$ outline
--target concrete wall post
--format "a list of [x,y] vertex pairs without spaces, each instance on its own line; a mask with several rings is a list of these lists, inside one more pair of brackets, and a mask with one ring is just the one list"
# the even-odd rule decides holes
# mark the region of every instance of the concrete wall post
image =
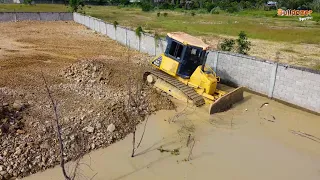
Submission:
[[276,77],[278,65],[278,63],[274,63],[274,67],[273,65],[270,76],[270,82],[269,86],[268,97],[271,98],[273,97],[274,87],[275,87]]
[[[125,28],[125,45],[128,46],[127,41],[127,28]],[[130,48],[130,47],[129,46],[129,48]]]
[[219,54],[221,53],[217,52],[216,58],[214,60],[213,64],[213,68],[214,72],[217,72],[217,68],[219,59]]
[[105,33],[107,36],[107,30],[108,32],[107,27],[107,23],[106,22],[104,23],[105,27]]
[[155,49],[157,49],[157,45],[158,45],[156,37],[154,37],[154,53],[155,57],[157,54],[157,50]]
[[15,11],[14,14],[14,22],[17,22],[17,15]]

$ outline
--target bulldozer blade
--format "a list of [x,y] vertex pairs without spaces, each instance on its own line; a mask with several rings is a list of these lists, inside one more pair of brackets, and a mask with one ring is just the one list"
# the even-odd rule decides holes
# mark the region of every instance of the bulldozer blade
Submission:
[[225,111],[232,107],[232,105],[238,102],[243,100],[244,99],[243,95],[244,87],[240,87],[228,93],[217,100],[210,105],[209,109],[209,113],[212,114]]

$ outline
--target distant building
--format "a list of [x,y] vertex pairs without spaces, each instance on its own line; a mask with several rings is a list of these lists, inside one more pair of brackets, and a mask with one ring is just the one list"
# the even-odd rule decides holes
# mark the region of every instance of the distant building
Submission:
[[0,0],[0,3],[10,4],[14,3],[13,0]]
[[130,3],[133,3],[140,2],[140,0],[129,0]]
[[266,6],[273,7],[277,7],[277,2],[273,1],[268,1],[266,4]]
[[13,3],[19,4],[23,4],[24,2],[24,0],[13,0]]

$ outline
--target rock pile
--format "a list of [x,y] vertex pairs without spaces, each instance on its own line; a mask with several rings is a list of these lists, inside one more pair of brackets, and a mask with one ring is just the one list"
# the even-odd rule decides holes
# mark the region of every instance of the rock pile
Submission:
[[[137,81],[132,81],[130,92],[128,89],[129,83],[128,79],[135,79],[136,74],[140,75],[138,71],[139,68],[132,65],[124,73],[119,65],[105,62],[98,60],[82,60],[61,71],[60,78],[60,84],[53,84],[49,86],[58,105],[58,113],[60,117],[61,130],[64,147],[64,159],[67,161],[78,158],[90,151],[101,147],[105,147],[123,138],[133,130],[134,126],[143,120],[145,116],[159,109],[171,109],[175,107],[170,100],[151,89],[143,86]],[[3,127],[0,143],[0,179],[9,179],[13,177],[23,177],[36,172],[52,167],[60,162],[60,152],[58,140],[56,134],[56,128],[53,113],[53,109],[45,91],[41,92],[35,90],[35,92],[23,92],[23,101],[11,101],[14,103],[8,103],[0,104],[0,111],[1,127]],[[140,103],[128,105],[128,100],[129,94]],[[131,117],[126,117],[126,112],[130,112]],[[34,102],[32,104],[22,103],[31,101]],[[142,86],[137,89],[137,84]]]
[[83,60],[78,63],[72,65],[64,70],[63,73],[66,78],[71,79],[82,85],[87,84],[93,84],[98,83],[107,84],[111,73],[111,71],[107,69],[107,67],[102,62],[94,60]]
[[6,103],[0,104],[0,135],[10,133],[18,133],[22,134],[23,132],[22,127],[23,129],[24,124],[24,120],[22,118],[22,114],[23,110],[27,107],[27,103],[22,103],[21,101],[17,100],[12,104]]

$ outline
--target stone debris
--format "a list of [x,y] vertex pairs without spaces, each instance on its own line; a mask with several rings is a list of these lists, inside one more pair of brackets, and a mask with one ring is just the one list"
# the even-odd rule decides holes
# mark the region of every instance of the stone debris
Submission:
[[17,110],[20,110],[24,108],[24,104],[21,102],[23,101],[17,100],[13,103],[12,107]]
[[114,124],[110,124],[109,126],[108,124],[107,131],[111,133],[116,129]]
[[[142,88],[138,91],[135,84],[132,85],[131,96],[135,97],[139,102],[138,106],[132,102],[129,107],[128,102],[129,93],[128,88],[128,77],[141,76],[141,72],[137,72],[138,67],[135,65],[124,72],[118,63],[110,64],[100,60],[94,59],[92,60],[83,60],[63,69],[57,77],[61,78],[61,83],[57,83],[49,86],[57,105],[60,123],[65,156],[66,161],[74,160],[89,152],[94,149],[102,147],[106,147],[115,142],[122,139],[127,135],[132,132],[134,126],[141,122],[145,116],[161,109],[172,109],[175,107],[168,98],[161,95],[151,88]],[[54,114],[51,103],[43,87],[35,90],[33,86],[34,91],[15,90],[8,88],[0,88],[0,100],[4,98],[0,105],[0,179],[10,179],[21,178],[57,165],[60,163],[60,152],[56,129]],[[132,117],[136,121],[128,121],[123,113],[128,112],[133,112]]]
[[93,133],[94,131],[94,127],[89,126],[85,128],[86,131],[90,133]]

